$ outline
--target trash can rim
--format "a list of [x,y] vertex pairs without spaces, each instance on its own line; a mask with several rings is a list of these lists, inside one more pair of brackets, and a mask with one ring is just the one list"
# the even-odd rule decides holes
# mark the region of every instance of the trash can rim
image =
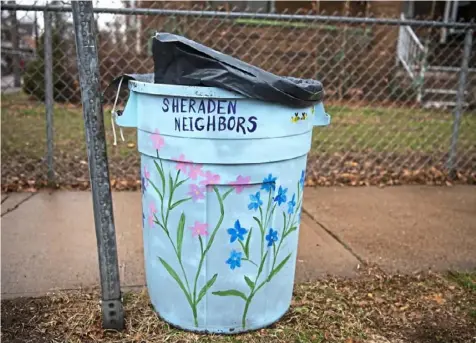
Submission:
[[129,80],[129,89],[130,89],[136,92],[150,94],[173,97],[175,96],[180,97],[205,98],[215,98],[238,99],[250,99],[242,95],[216,87],[192,86],[175,85],[144,82],[133,80]]

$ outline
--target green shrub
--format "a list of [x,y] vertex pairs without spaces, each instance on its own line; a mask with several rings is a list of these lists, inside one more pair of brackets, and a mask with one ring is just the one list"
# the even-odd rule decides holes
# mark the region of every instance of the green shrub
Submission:
[[[55,101],[60,102],[74,102],[79,101],[80,95],[76,75],[71,71],[76,69],[73,64],[76,61],[65,55],[68,50],[68,42],[64,41],[58,32],[53,31],[52,35],[53,63],[53,96]],[[23,88],[26,93],[31,95],[37,99],[43,101],[45,100],[45,71],[44,48],[44,35],[41,35],[39,45],[37,51],[37,58],[31,61],[27,64],[24,77]]]

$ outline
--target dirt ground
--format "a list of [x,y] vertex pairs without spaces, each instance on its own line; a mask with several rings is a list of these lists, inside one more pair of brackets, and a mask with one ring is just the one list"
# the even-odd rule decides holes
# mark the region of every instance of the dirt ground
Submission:
[[176,330],[158,318],[152,308],[146,290],[124,293],[126,328],[123,332],[106,331],[101,328],[101,318],[98,291],[86,290],[52,294],[46,297],[3,300],[1,306],[2,342],[183,342],[336,342],[355,343],[366,342],[381,343],[388,342],[437,343],[473,343],[476,336],[476,273],[462,274],[457,273],[439,274],[430,272],[405,276],[399,275],[387,275],[374,268],[365,268],[357,279],[338,279],[332,278],[316,282],[296,285],[290,310],[281,320],[268,328],[249,333],[233,336],[202,335]]

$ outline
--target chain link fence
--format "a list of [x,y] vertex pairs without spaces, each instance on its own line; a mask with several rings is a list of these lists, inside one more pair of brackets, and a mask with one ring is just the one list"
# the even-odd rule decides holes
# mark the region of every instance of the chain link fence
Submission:
[[[157,30],[179,34],[279,75],[318,79],[324,83],[326,109],[333,119],[329,127],[315,129],[308,161],[307,185],[372,185],[476,183],[476,54],[472,44],[475,25],[462,23],[445,26],[438,22],[341,16],[273,14],[203,8],[203,4],[188,3],[184,9],[181,3],[156,2],[138,2],[147,8],[127,8],[122,1],[115,8],[96,8],[101,81],[104,92],[105,116],[110,115],[116,89],[107,88],[112,79],[124,73],[153,73],[151,37]],[[2,3],[2,130],[2,188],[6,191],[41,187],[48,185],[82,189],[90,187],[71,12],[68,3],[51,2],[49,7],[23,4],[18,0],[15,4]],[[136,189],[140,187],[139,155],[134,130],[124,130],[125,142],[119,141],[117,147],[112,144],[112,128],[108,124],[107,131],[109,161],[112,186],[117,189]],[[52,119],[47,124],[46,105],[48,96],[53,98]],[[45,71],[51,60],[52,87],[45,87]],[[121,107],[127,98],[125,90],[120,93]]]

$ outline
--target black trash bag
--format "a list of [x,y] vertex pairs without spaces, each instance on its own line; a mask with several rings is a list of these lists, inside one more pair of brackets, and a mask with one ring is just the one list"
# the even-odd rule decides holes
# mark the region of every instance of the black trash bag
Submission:
[[153,40],[154,76],[154,83],[194,86],[200,86],[217,87],[238,93],[250,98],[277,103],[292,107],[310,107],[322,101],[324,91],[322,85],[319,81],[306,79],[299,79],[291,77],[280,77],[232,57],[219,52],[181,36],[168,33],[157,33]]

